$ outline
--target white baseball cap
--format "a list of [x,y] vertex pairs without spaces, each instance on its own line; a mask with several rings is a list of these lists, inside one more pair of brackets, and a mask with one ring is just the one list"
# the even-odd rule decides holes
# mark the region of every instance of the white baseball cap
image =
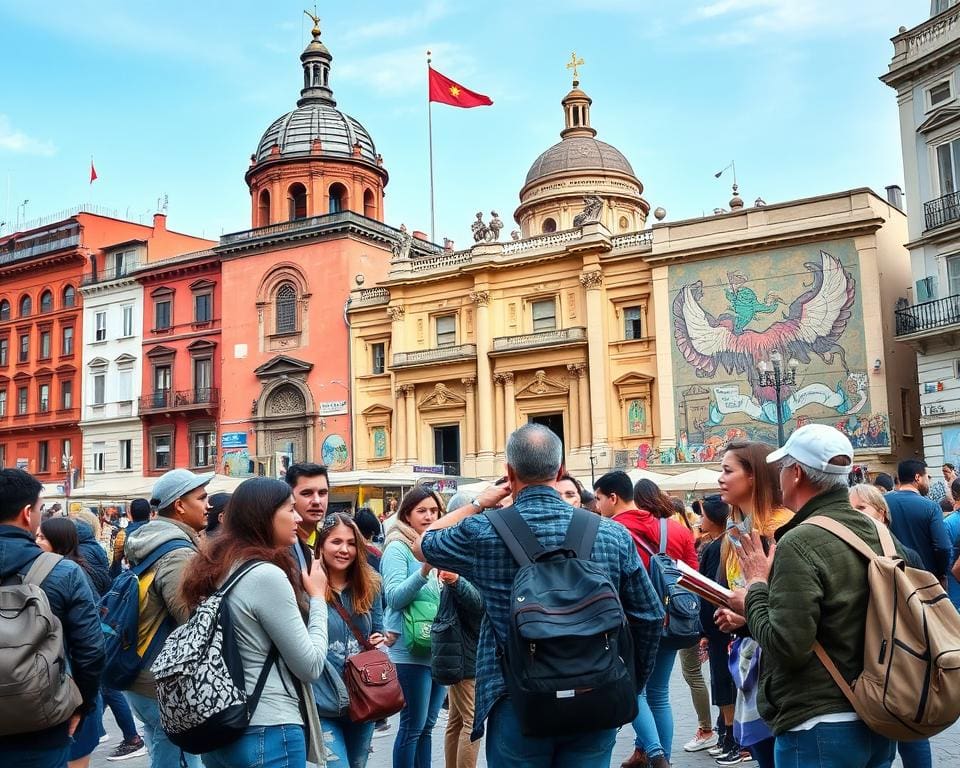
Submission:
[[[801,463],[826,473],[847,475],[851,472],[854,454],[852,445],[847,437],[841,432],[833,427],[821,424],[808,424],[794,431],[790,436],[783,447],[767,455],[767,463],[775,463],[789,456]],[[846,456],[850,461],[845,465],[831,464],[830,460],[838,456]]]

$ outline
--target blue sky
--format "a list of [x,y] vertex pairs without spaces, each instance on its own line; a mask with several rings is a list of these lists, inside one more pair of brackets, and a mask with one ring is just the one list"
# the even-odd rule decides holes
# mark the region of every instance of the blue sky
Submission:
[[[759,195],[770,203],[858,187],[903,183],[895,93],[878,81],[893,54],[889,39],[900,25],[913,26],[930,14],[928,0],[593,0],[468,1],[414,0],[404,3],[357,0],[319,6],[324,41],[334,55],[331,82],[339,108],[360,120],[371,134],[390,174],[386,200],[387,222],[429,231],[425,51],[431,48],[436,69],[495,100],[495,106],[466,110],[434,105],[434,144],[437,191],[437,239],[447,235],[465,247],[474,212],[496,209],[510,227],[527,168],[540,153],[558,140],[563,120],[559,102],[571,85],[565,66],[573,49],[586,60],[580,83],[593,99],[592,122],[601,139],[617,146],[631,162],[653,207],[663,206],[672,220],[699,215],[728,204],[731,178],[713,175],[735,158],[742,197],[750,203]],[[302,0],[216,2],[77,0],[55,9],[30,0],[0,0],[0,67],[4,85],[0,108],[0,217],[11,231],[24,200],[27,221],[87,200],[147,222],[161,195],[168,195],[170,228],[209,237],[249,227],[250,203],[243,176],[262,133],[273,120],[293,108],[302,83],[299,59],[311,27]],[[88,184],[91,154],[100,179]]]

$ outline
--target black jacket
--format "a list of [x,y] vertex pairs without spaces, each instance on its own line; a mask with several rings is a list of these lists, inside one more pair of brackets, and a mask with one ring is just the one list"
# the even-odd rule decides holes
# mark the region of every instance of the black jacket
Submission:
[[466,679],[476,678],[476,659],[480,628],[483,612],[482,598],[474,586],[461,576],[452,587],[444,586],[441,592],[441,601],[431,634],[431,667],[433,678],[440,684],[451,685]]
[[111,588],[112,580],[109,571],[109,562],[105,551],[96,539],[92,528],[87,523],[77,520],[76,524],[79,542],[79,551],[87,566],[87,570],[95,589],[95,599],[99,599]]

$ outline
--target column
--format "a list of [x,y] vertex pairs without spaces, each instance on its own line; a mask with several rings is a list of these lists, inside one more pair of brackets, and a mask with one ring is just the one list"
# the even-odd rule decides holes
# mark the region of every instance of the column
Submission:
[[507,438],[516,428],[515,387],[513,372],[502,373],[504,392],[504,399],[505,431]]
[[418,450],[418,441],[419,427],[416,410],[415,391],[414,385],[404,385],[406,393],[406,411],[407,433],[407,455],[408,463],[416,463],[419,461]]
[[464,384],[466,405],[465,410],[465,444],[464,453],[466,457],[475,457],[476,453],[476,441],[475,437],[476,433],[475,393],[474,389],[476,382],[476,378],[472,377],[461,378],[462,383]]
[[588,444],[582,429],[582,436],[586,444],[606,445],[607,440],[607,429],[605,375],[605,365],[607,352],[604,341],[604,329],[605,319],[603,314],[602,291],[602,272],[598,269],[580,274],[580,281],[586,290],[589,378],[589,386],[592,438]]
[[581,363],[575,366],[578,379],[578,391],[580,422],[580,439],[581,447],[587,447],[591,446],[591,419],[590,417],[592,405],[588,388],[587,370],[586,365]]
[[496,443],[495,442],[497,455],[503,455],[505,451],[505,438],[504,429],[505,425],[504,410],[504,383],[503,374],[495,374],[493,378],[495,386],[495,407],[494,412]]
[[394,413],[396,421],[396,428],[393,443],[393,451],[392,456],[394,464],[398,464],[403,463],[406,451],[406,425],[405,402],[405,386],[398,386],[395,391],[396,398],[395,403]]
[[491,345],[491,331],[489,321],[489,293],[485,291],[475,291],[470,294],[471,300],[477,305],[476,314],[477,378],[478,420],[478,457],[488,459],[489,467],[482,466],[482,470],[489,474],[493,473],[494,440],[493,389],[490,359],[488,355]]
[[391,332],[392,346],[393,350],[400,348],[403,350],[408,349],[403,331],[404,327],[405,307],[402,305],[389,306],[386,311],[392,323]]
[[569,431],[568,442],[568,451],[579,448],[581,444],[580,436],[579,423],[580,416],[578,403],[579,401],[579,377],[575,365],[570,364],[567,366],[568,372],[568,427]]

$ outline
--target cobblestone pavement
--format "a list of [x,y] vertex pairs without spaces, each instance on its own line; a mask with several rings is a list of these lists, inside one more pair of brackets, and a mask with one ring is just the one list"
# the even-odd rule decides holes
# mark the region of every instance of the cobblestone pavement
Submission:
[[[674,704],[675,725],[674,750],[672,765],[676,768],[715,768],[715,761],[704,752],[697,753],[684,753],[681,746],[692,737],[697,725],[688,690],[682,678],[678,665],[671,682],[671,699]],[[960,724],[956,724],[933,740],[934,768],[957,768],[960,764]],[[117,762],[106,761],[106,757],[121,738],[112,716],[108,713],[105,719],[105,725],[112,738],[96,750],[91,761],[92,768],[149,768],[149,762],[146,757],[134,758]],[[373,740],[374,752],[370,757],[367,768],[391,768],[391,750],[396,730],[397,718],[393,718],[391,731],[387,735]],[[634,733],[627,725],[619,734],[611,765],[615,768],[632,752]],[[442,741],[442,726],[438,724],[433,740],[434,749],[433,768],[443,768]],[[479,766],[487,767],[481,751]],[[902,766],[898,758],[893,766]],[[751,762],[745,768],[757,765]]]

